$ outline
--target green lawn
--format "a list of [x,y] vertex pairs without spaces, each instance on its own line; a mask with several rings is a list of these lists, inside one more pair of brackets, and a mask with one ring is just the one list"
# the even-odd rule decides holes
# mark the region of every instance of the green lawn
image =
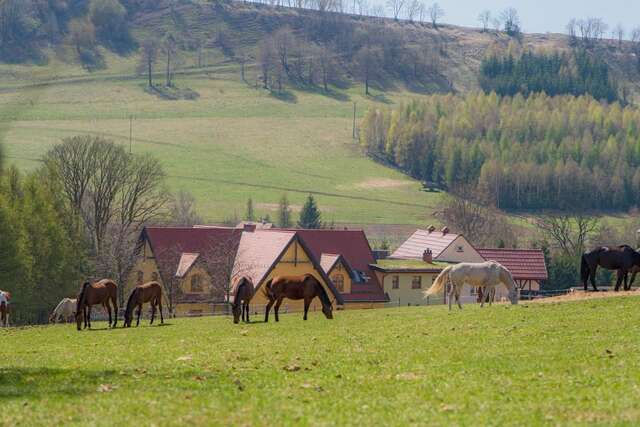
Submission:
[[314,312],[305,323],[298,314],[284,315],[280,323],[235,325],[227,318],[172,319],[167,326],[110,330],[76,332],[73,325],[0,330],[0,425],[65,425],[74,424],[123,425],[206,425],[215,424],[230,425],[363,425],[452,424],[463,425],[584,424],[588,423],[637,425],[640,421],[639,391],[640,375],[639,297],[565,303],[491,307],[483,309],[469,305],[462,311],[449,312],[443,307],[413,307],[398,309],[338,312],[332,322]]

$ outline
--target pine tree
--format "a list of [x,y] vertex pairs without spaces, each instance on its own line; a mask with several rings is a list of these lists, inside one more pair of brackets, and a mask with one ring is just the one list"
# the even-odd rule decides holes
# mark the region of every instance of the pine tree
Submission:
[[255,214],[252,200],[250,197],[247,202],[245,216],[244,220],[248,221],[255,221]]
[[306,201],[300,214],[300,218],[298,222],[298,227],[305,229],[318,229],[322,228],[321,213],[317,206],[316,202],[313,195],[309,195]]
[[291,227],[291,210],[289,202],[286,194],[284,194],[280,200],[279,204],[278,217],[278,224],[280,228],[287,228]]

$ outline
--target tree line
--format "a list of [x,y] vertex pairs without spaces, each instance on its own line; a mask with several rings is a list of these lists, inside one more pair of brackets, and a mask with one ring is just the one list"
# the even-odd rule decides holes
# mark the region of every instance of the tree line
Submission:
[[502,209],[625,209],[640,205],[640,111],[630,106],[624,107],[618,103],[604,104],[589,96],[549,96],[545,94],[533,94],[527,98],[520,95],[500,97],[496,94],[471,93],[466,95],[436,95],[392,109],[371,108],[365,115],[360,134],[360,144],[370,156],[399,168],[419,179],[433,182],[453,190],[461,184],[475,184],[477,189],[490,197],[493,204]]
[[479,80],[481,88],[487,93],[495,92],[499,95],[514,96],[517,92],[527,96],[532,93],[543,92],[551,96],[569,94],[577,96],[588,94],[597,99],[612,102],[618,99],[618,91],[616,82],[611,78],[608,65],[601,59],[591,55],[585,50],[581,49],[569,53],[557,51],[551,54],[538,53],[528,50],[516,57],[511,53],[501,56],[494,54],[485,58],[481,61]]

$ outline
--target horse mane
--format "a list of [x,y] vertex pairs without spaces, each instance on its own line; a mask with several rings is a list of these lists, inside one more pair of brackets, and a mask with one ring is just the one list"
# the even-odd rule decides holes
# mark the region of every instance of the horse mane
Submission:
[[77,302],[76,313],[78,313],[81,311],[82,305],[86,296],[86,289],[90,286],[91,282],[87,281],[83,283],[80,294],[78,295]]
[[133,309],[133,299],[135,294],[136,296],[139,289],[136,287],[131,293],[127,301],[127,304],[124,315],[125,319],[129,318]]

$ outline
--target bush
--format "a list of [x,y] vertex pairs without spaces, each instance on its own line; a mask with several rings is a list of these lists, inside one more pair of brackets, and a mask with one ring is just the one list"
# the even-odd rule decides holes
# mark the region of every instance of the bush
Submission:
[[105,46],[119,53],[125,53],[135,49],[135,43],[129,31],[127,20],[127,11],[119,0],[92,0],[89,15],[92,23],[95,27],[97,36]]

